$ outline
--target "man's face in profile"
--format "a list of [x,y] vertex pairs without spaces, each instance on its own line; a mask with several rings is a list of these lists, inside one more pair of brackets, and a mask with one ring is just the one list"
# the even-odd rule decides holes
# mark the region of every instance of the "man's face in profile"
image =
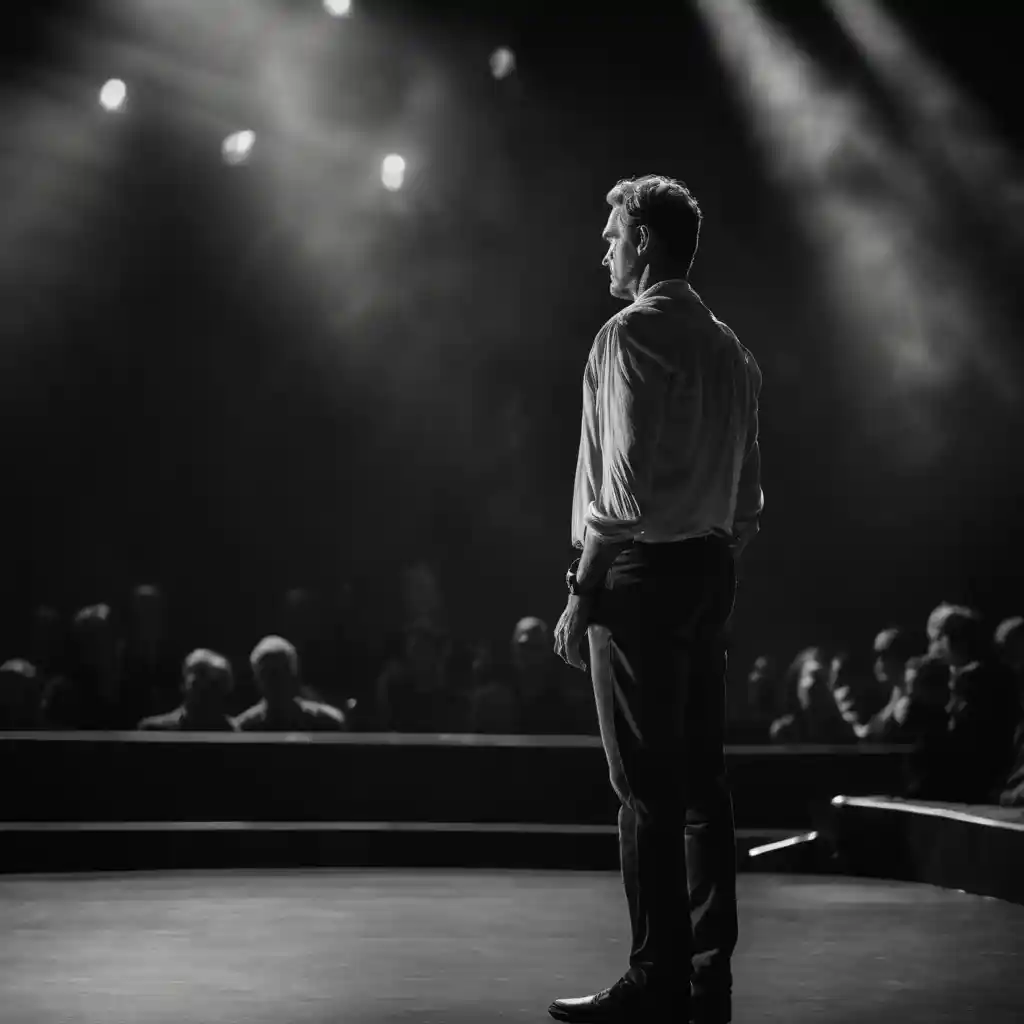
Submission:
[[621,220],[619,207],[613,207],[601,236],[608,242],[608,249],[601,264],[607,267],[610,275],[609,291],[615,297],[631,303],[634,299],[636,282],[639,278],[639,256]]

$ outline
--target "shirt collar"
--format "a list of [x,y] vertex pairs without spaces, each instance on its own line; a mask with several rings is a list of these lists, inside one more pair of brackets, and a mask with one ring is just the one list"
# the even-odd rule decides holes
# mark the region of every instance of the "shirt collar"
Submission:
[[679,292],[686,293],[690,292],[690,287],[689,282],[685,279],[673,278],[663,280],[656,282],[637,294],[636,301],[655,294],[668,293],[670,294]]

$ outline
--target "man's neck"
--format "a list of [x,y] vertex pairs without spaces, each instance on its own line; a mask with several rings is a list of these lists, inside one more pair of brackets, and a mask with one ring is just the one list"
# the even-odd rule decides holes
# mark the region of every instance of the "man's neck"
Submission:
[[641,276],[634,286],[632,292],[634,301],[651,288],[666,281],[687,280],[687,274],[685,270],[675,267],[658,268],[648,264]]

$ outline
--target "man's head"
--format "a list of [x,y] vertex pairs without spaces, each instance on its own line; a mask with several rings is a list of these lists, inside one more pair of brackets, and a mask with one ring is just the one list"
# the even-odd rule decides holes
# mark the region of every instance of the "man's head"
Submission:
[[233,672],[229,661],[222,655],[208,649],[196,649],[189,653],[184,660],[182,670],[182,685],[187,704],[206,706],[223,702],[233,689],[234,683]]
[[952,668],[958,668],[985,657],[989,639],[985,632],[982,616],[976,609],[944,602],[934,609],[928,618],[927,629],[929,644],[929,653],[944,659]]
[[874,672],[876,680],[883,685],[903,688],[905,667],[908,659],[919,653],[913,637],[904,629],[897,627],[890,627],[883,630],[875,637],[873,648],[875,657],[874,664]]
[[542,619],[529,615],[519,620],[514,629],[511,642],[511,656],[514,667],[521,671],[531,671],[546,664],[552,654],[552,645],[549,627]]
[[687,278],[697,247],[702,214],[696,200],[681,181],[660,175],[645,175],[638,178],[620,180],[605,197],[611,208],[602,236],[609,245],[602,264],[610,269],[610,294],[625,301],[633,301],[650,276],[656,279]]
[[117,641],[111,606],[102,603],[80,609],[74,616],[72,623],[77,668],[95,674],[106,680],[113,676],[116,668],[117,650],[116,645]]
[[996,628],[994,636],[994,643],[1001,662],[1014,673],[1019,675],[1024,674],[1024,617],[1015,616],[1003,620]]
[[761,655],[756,658],[747,677],[748,699],[750,704],[761,711],[772,712],[776,711],[777,683],[778,674],[775,661],[770,655]]
[[0,728],[22,728],[41,724],[42,686],[36,667],[25,659],[10,659],[0,666]]
[[255,680],[260,691],[270,702],[283,702],[298,696],[300,687],[299,661],[296,649],[290,642],[279,636],[272,635],[263,638],[253,650],[250,656],[250,662]]
[[148,584],[136,586],[132,591],[130,597],[130,610],[137,641],[144,646],[157,646],[163,638],[166,628],[164,596],[158,586]]
[[829,685],[829,662],[821,648],[814,647],[803,650],[797,657],[797,698],[800,707],[805,713],[818,716],[834,711],[835,703]]
[[910,658],[905,665],[905,689],[908,696],[916,703],[932,707],[944,708],[950,700],[950,677],[949,668],[945,661],[934,655],[924,655]]
[[441,682],[452,648],[450,637],[429,618],[419,618],[409,624],[405,632],[405,656],[407,665],[418,682],[436,685]]

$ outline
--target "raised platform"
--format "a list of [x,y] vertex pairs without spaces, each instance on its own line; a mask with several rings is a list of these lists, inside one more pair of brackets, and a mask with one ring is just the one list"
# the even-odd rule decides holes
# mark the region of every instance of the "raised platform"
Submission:
[[[7,873],[89,871],[174,870],[218,868],[415,867],[618,870],[619,857],[616,825],[540,825],[524,823],[362,822],[208,822],[0,822],[0,871]],[[750,849],[787,840],[792,830],[739,830],[737,840],[740,870],[776,870],[779,861],[746,857]]]
[[[393,734],[263,734],[39,733],[0,733],[0,778],[18,781],[0,791],[0,821],[48,821],[441,822],[613,825],[618,810],[599,738]],[[737,826],[749,829],[806,829],[815,819],[814,808],[827,806],[833,795],[899,792],[906,747],[727,747]]]
[[856,874],[923,882],[1024,904],[1024,809],[908,800],[883,796],[856,797],[843,795],[833,798],[830,832],[826,839],[835,852],[839,869]]

